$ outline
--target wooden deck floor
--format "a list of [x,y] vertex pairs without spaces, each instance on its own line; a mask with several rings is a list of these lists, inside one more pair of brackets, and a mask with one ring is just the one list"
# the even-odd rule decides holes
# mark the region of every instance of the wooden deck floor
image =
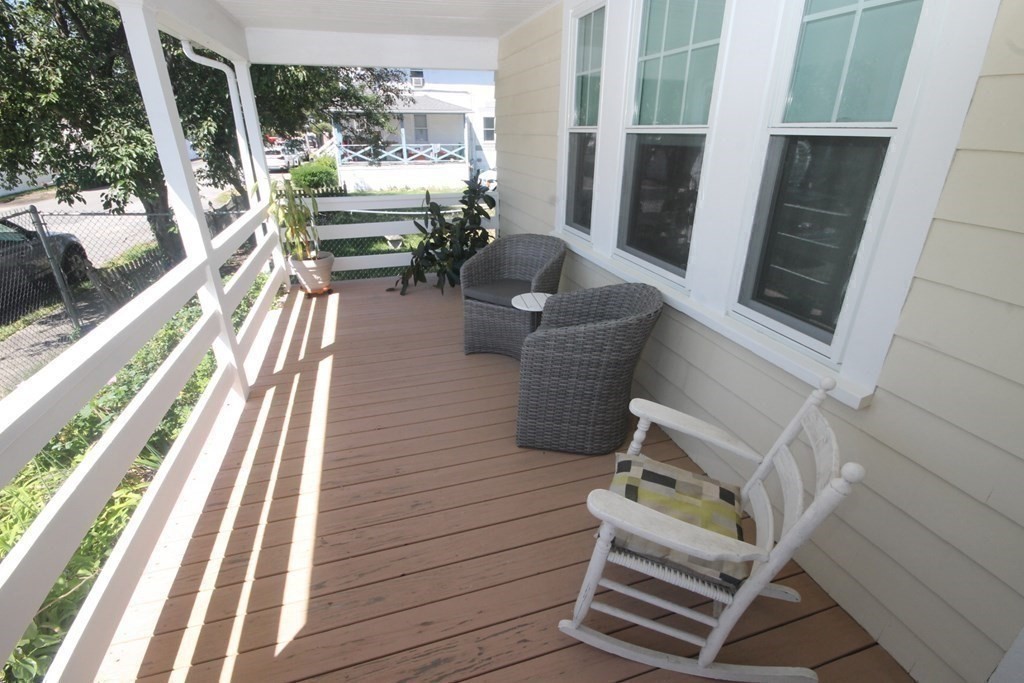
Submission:
[[[420,287],[404,298],[386,291],[380,280],[340,285],[331,297],[293,300],[282,313],[268,359],[197,522],[170,526],[127,614],[102,670],[103,680],[288,681],[309,679],[371,681],[553,681],[690,680],[607,655],[561,635],[556,622],[569,615],[592,545],[596,524],[583,505],[588,491],[608,484],[613,456],[590,457],[518,449],[514,442],[518,362],[496,355],[463,356],[459,294]],[[789,566],[783,581],[801,590],[805,600],[797,605],[764,600],[744,616],[721,660],[812,666],[824,681],[910,681],[897,664],[796,565]],[[663,434],[653,439],[649,454],[690,467],[692,463]],[[171,552],[176,540],[184,554]]]

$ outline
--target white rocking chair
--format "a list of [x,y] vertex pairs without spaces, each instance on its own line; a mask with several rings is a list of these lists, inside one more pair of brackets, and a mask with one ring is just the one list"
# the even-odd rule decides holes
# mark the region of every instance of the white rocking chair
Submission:
[[[851,462],[841,466],[834,433],[817,407],[836,383],[828,378],[809,397],[766,455],[760,456],[732,434],[693,417],[646,400],[634,399],[629,408],[640,420],[627,454],[619,454],[611,490],[594,490],[588,495],[588,510],[601,521],[596,544],[571,620],[562,620],[558,626],[566,634],[613,654],[655,667],[698,676],[731,681],[817,681],[816,673],[806,668],[736,665],[714,662],[734,626],[758,594],[795,602],[801,598],[792,588],[770,583],[799,547],[864,476],[864,468]],[[642,456],[642,443],[652,423],[695,437],[755,463],[753,476],[738,490]],[[591,608],[700,647],[697,659],[650,649],[607,635],[582,624]],[[602,576],[609,561],[714,600],[713,615],[698,611]],[[698,633],[683,630],[594,599],[601,587],[674,613],[696,623]],[[802,431],[814,455],[815,480],[813,500],[805,504],[805,488],[791,446]],[[740,509],[748,510],[756,525],[756,544],[737,539]],[[774,509],[764,482],[774,470],[782,497],[780,514]]]

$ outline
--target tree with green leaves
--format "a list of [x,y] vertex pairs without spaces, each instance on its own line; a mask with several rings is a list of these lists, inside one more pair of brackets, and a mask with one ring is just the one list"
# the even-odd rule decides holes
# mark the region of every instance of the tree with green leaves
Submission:
[[[104,209],[120,212],[134,196],[142,202],[161,248],[172,259],[182,256],[181,242],[166,217],[169,212],[167,191],[140,93],[120,15],[114,8],[97,0],[0,0],[0,161],[0,184],[15,185],[20,177],[53,174],[58,201],[73,204],[81,199],[82,189],[105,185]],[[317,121],[331,120],[332,112],[344,111],[346,133],[362,139],[379,139],[395,105],[407,97],[403,72],[387,69],[255,65],[250,69],[263,128],[267,132],[291,137]],[[232,186],[241,196],[245,195],[229,97],[224,74],[188,60],[176,39],[162,34],[163,47],[185,134],[206,164],[198,181],[216,187]]]

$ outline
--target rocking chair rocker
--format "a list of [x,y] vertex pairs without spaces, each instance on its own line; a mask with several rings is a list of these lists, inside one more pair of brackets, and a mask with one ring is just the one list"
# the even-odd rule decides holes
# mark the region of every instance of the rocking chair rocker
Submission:
[[[714,662],[733,627],[758,594],[794,602],[801,600],[797,591],[770,581],[864,475],[864,468],[853,462],[841,466],[834,434],[818,407],[836,383],[828,378],[811,394],[765,456],[761,456],[727,431],[650,401],[634,399],[629,408],[640,420],[627,454],[619,454],[611,490],[594,490],[588,495],[588,510],[601,521],[596,544],[571,620],[560,621],[559,629],[580,641],[640,663],[687,674],[729,681],[817,681],[816,673],[806,668],[737,665]],[[740,490],[642,456],[641,446],[652,422],[693,437],[754,462],[754,472]],[[699,656],[692,658],[645,648],[582,625],[591,608],[699,647]],[[602,576],[609,561],[713,600],[713,615],[691,609]],[[697,622],[699,632],[686,631],[594,599],[598,588],[605,588]],[[815,482],[813,500],[805,505],[805,490],[791,445],[803,432],[814,456]],[[749,511],[756,525],[756,544],[742,541],[738,523],[742,509]],[[780,509],[774,509],[764,482],[774,471],[782,497]]]

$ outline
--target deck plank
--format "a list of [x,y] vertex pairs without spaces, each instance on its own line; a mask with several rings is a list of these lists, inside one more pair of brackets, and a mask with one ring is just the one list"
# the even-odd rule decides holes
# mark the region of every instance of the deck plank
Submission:
[[[598,524],[587,512],[584,499],[591,489],[607,486],[614,456],[590,457],[517,448],[514,439],[519,363],[499,355],[462,355],[461,302],[456,295],[418,287],[405,297],[384,291],[389,282],[341,283],[335,295],[310,299],[294,296],[282,311],[266,361],[234,433],[226,458],[196,512],[173,517],[156,554],[126,613],[100,673],[104,679],[292,681],[302,679],[371,681],[553,681],[688,680],[602,653],[560,634],[556,623],[570,614]],[[907,680],[905,673],[793,562],[779,576],[805,594],[801,604],[760,601],[743,618],[722,653],[722,661],[815,666],[824,680]],[[662,431],[654,429],[644,450],[650,455],[688,469],[697,468]],[[641,643],[661,645],[658,635],[594,612],[591,623]],[[653,619],[677,620],[655,607],[640,608]],[[621,580],[666,588],[628,571]],[[708,609],[699,597],[688,604]]]

